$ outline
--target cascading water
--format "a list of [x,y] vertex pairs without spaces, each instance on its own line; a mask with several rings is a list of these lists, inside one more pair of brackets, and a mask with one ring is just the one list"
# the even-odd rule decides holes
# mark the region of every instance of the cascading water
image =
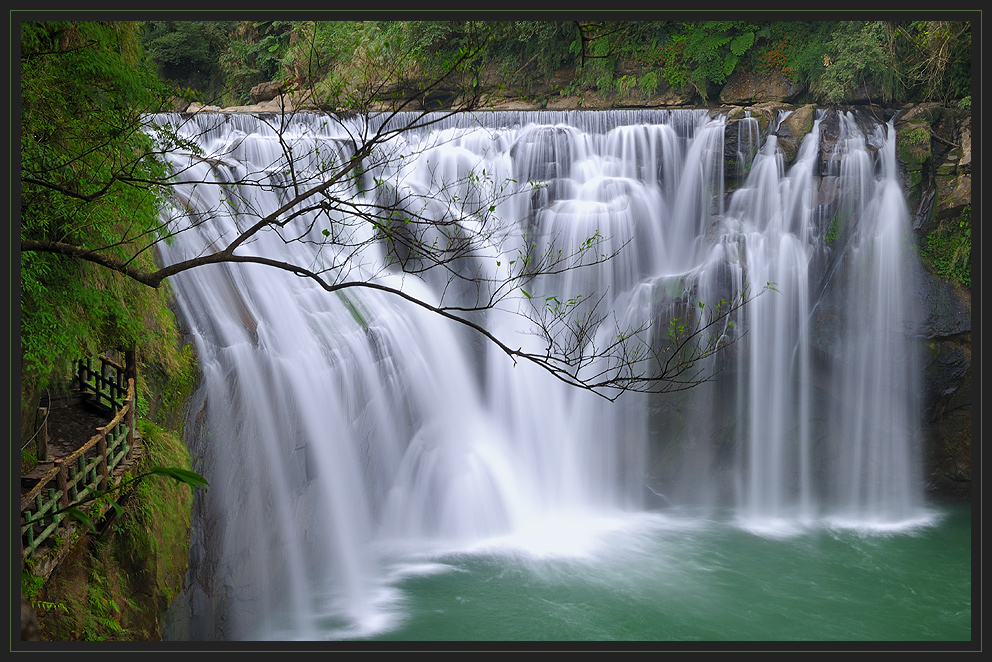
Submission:
[[[212,487],[197,497],[188,586],[168,636],[193,639],[348,638],[391,629],[402,610],[395,578],[419,551],[468,550],[494,539],[528,552],[581,547],[585,532],[658,505],[731,507],[748,527],[807,525],[822,517],[890,525],[915,517],[922,500],[917,465],[917,365],[905,284],[907,215],[897,179],[892,125],[862,130],[850,114],[835,113],[840,136],[829,148],[822,145],[820,116],[787,170],[773,134],[751,159],[753,119],[741,125],[740,188],[724,199],[724,118],[701,110],[585,113],[479,113],[406,133],[382,147],[404,155],[366,173],[364,192],[342,182],[332,192],[344,200],[388,193],[392,200],[425,201],[418,213],[442,215],[454,205],[476,205],[498,186],[506,192],[493,207],[503,241],[480,247],[454,267],[496,278],[531,243],[539,254],[557,247],[569,252],[598,236],[597,251],[620,253],[599,265],[543,277],[476,319],[508,345],[542,351],[528,318],[515,312],[569,298],[580,307],[596,297],[622,320],[664,326],[687,309],[774,283],[735,317],[737,340],[713,360],[720,378],[682,394],[651,396],[627,393],[613,403],[557,381],[534,365],[514,362],[476,333],[388,293],[355,286],[329,294],[308,279],[257,264],[213,264],[171,278],[204,372],[189,446]],[[160,251],[166,264],[206,253],[289,201],[288,177],[313,177],[322,159],[348,160],[354,137],[368,128],[357,121],[301,113],[280,136],[270,125],[250,116],[159,116],[202,147],[204,155],[171,154],[178,175],[176,237]],[[486,291],[449,292],[435,273],[409,274],[417,256],[393,254],[369,229],[312,211],[280,230],[262,232],[238,250],[347,278],[385,284],[432,303],[458,295],[470,306]],[[827,299],[852,301],[843,320],[829,331],[812,329]],[[349,228],[334,253],[317,235]],[[294,174],[283,157],[291,145]],[[825,349],[817,337],[836,335]],[[459,231],[472,235],[470,218]]]

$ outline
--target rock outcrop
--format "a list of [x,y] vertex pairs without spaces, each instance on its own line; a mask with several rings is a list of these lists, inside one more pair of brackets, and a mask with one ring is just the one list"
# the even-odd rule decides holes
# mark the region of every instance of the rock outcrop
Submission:
[[780,73],[761,74],[745,70],[735,70],[723,86],[719,94],[720,103],[732,105],[755,104],[773,101],[787,102],[795,100],[806,91],[805,87],[789,79]]

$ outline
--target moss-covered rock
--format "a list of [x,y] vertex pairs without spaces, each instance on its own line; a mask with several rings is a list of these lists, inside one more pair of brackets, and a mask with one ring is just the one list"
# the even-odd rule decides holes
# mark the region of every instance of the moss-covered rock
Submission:
[[943,217],[934,228],[922,237],[920,251],[924,263],[932,273],[970,290],[971,285],[971,205],[962,208],[957,216]]
[[931,129],[928,123],[922,121],[906,122],[897,130],[897,153],[901,161],[910,169],[918,169],[932,156],[931,147]]

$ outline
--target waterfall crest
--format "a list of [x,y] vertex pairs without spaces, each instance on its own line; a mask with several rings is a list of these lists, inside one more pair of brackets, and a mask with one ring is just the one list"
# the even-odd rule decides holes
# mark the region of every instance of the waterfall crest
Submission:
[[[508,345],[541,350],[533,329],[519,311],[548,301],[597,297],[617,319],[664,328],[687,309],[731,299],[743,288],[774,285],[735,316],[734,343],[711,360],[719,378],[683,393],[656,396],[628,393],[613,403],[559,382],[534,365],[515,363],[479,335],[387,292],[355,286],[328,294],[309,279],[258,264],[223,264],[197,268],[171,278],[183,319],[195,340],[203,375],[188,439],[198,469],[212,486],[197,497],[189,577],[166,637],[182,639],[309,638],[348,637],[389,628],[400,604],[391,580],[397,550],[468,549],[482,541],[574,525],[654,508],[730,507],[747,527],[839,521],[890,524],[914,517],[922,502],[919,471],[919,365],[908,286],[908,212],[899,186],[892,125],[861,126],[849,112],[821,113],[788,169],[773,134],[759,148],[753,122],[740,123],[739,153],[724,155],[725,120],[704,110],[477,113],[398,135],[383,147],[392,157],[329,190],[339,199],[407,203],[409,213],[432,219],[492,204],[493,219],[429,228],[428,242],[475,241],[453,268],[468,275],[454,291],[431,269],[418,273],[418,256],[374,240],[376,229],[347,222],[347,209],[310,209],[279,230],[259,233],[238,252],[289,262],[339,279],[386,284],[424,301],[474,304],[493,294],[485,289],[523,251],[574,250],[595,235],[612,258],[589,268],[545,275],[474,319]],[[345,164],[378,122],[300,113],[280,135],[270,117],[209,115],[156,117],[201,147],[203,154],[172,151],[170,164],[177,173],[172,242],[160,246],[162,261],[172,264],[208,252],[293,200],[292,184],[317,185],[326,162]],[[724,191],[726,159],[733,162],[740,188]],[[820,136],[825,121],[840,127],[829,145]],[[319,239],[336,232],[337,251]]]

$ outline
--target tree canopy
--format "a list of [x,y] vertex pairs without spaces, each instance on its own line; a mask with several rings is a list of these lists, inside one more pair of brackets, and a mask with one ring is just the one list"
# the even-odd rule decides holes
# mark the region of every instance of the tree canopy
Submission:
[[780,74],[807,88],[809,103],[838,103],[865,87],[887,102],[970,102],[971,68],[971,24],[969,20],[794,20],[749,20],[745,10],[737,15],[744,20],[530,21],[431,20],[421,21],[325,21],[149,22],[142,33],[150,53],[165,78],[192,85],[191,71],[209,72],[211,82],[196,88],[214,101],[228,105],[246,103],[251,86],[274,78],[316,92],[330,102],[359,70],[388,63],[394,74],[414,79],[437,76],[466,45],[477,49],[476,63],[481,83],[496,81],[510,94],[525,94],[536,80],[549,80],[564,71],[559,93],[592,92],[601,96],[646,97],[665,87],[692,90],[698,103],[705,103],[733,72],[743,70],[763,74]]
[[[160,195],[146,183],[164,177],[162,163],[146,156],[155,148],[142,126],[142,113],[161,107],[164,91],[142,51],[136,23],[73,22],[55,21],[21,24],[19,221],[21,241],[68,243],[137,265],[153,265],[152,252],[135,252],[134,238],[154,230]],[[133,281],[84,260],[44,251],[21,251],[20,258],[21,363],[27,386],[45,387],[51,374],[62,375],[75,357],[109,348],[127,346],[156,334],[171,334],[175,327],[162,298]]]

